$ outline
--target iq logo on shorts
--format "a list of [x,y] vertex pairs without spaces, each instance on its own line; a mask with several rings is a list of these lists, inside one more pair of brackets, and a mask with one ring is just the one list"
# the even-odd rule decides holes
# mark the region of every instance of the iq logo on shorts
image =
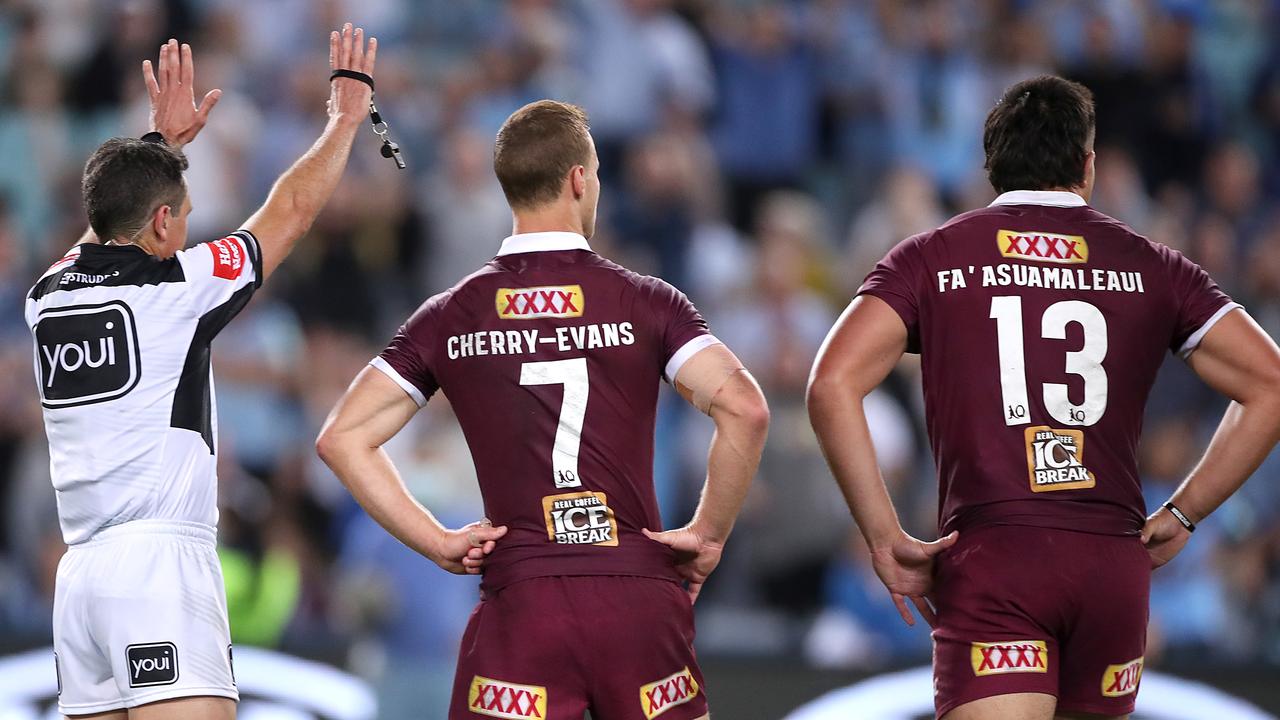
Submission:
[[179,673],[176,646],[170,642],[131,645],[126,648],[130,687],[134,688],[174,684],[177,680]]
[[139,380],[141,368],[138,339],[133,314],[125,303],[115,301],[96,305],[79,305],[49,309],[42,312],[35,326],[36,358],[42,403],[47,409],[90,404],[116,399],[130,392]]

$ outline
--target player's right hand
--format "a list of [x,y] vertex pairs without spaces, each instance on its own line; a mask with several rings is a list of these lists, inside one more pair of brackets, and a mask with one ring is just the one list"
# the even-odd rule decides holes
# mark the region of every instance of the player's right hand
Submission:
[[496,542],[507,533],[508,528],[504,526],[494,527],[487,518],[470,524],[456,530],[446,530],[444,537],[440,543],[437,555],[431,559],[448,572],[456,574],[481,574],[486,559],[496,546]]
[[893,543],[871,550],[873,568],[890,593],[893,600],[905,622],[914,627],[915,621],[905,601],[909,597],[922,616],[932,628],[936,623],[935,612],[928,599],[932,589],[935,559],[940,553],[954,545],[958,538],[958,533],[954,531],[948,535],[933,542],[924,542],[903,532]]
[[[366,45],[363,28],[353,28],[351,23],[346,23],[340,31],[331,31],[329,57],[331,70],[345,69],[373,76],[377,52],[377,38],[369,37]],[[340,117],[359,122],[367,118],[373,91],[366,83],[348,78],[339,77],[331,80],[331,92],[328,104],[329,117]]]

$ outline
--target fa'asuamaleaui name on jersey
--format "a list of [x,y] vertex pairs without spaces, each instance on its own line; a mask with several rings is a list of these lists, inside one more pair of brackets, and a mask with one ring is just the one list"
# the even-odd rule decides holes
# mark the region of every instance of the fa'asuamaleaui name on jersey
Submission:
[[82,543],[102,528],[134,520],[172,520],[216,526],[216,412],[210,360],[210,341],[245,306],[260,283],[261,255],[256,239],[245,230],[224,238],[194,246],[165,261],[157,259],[136,246],[78,245],[49,269],[33,287],[26,302],[25,316],[34,338],[34,367],[50,449],[51,468],[64,540],[69,544]]
[[1135,458],[1145,403],[1167,349],[1186,357],[1219,319],[1236,307],[1203,270],[1177,252],[1141,237],[1123,224],[1096,211],[1073,193],[1020,191],[1002,194],[990,207],[960,215],[939,229],[904,240],[870,274],[859,292],[882,299],[898,313],[909,331],[909,350],[921,352],[927,421],[940,481],[940,524],[944,532],[991,523],[1032,525],[1115,534],[1137,533],[1145,515]]
[[493,590],[523,578],[552,575],[632,575],[676,580],[671,551],[639,533],[660,526],[652,480],[654,423],[659,385],[697,351],[717,341],[685,295],[661,280],[635,274],[593,253],[583,237],[569,233],[537,233],[508,237],[497,257],[450,290],[425,302],[373,363],[422,405],[439,388],[447,395],[468,440],[489,519],[511,529],[488,560],[483,584]]

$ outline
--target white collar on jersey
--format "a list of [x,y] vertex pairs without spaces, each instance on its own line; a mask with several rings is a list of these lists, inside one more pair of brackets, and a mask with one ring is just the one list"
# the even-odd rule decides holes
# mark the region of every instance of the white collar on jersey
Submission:
[[497,255],[500,256],[523,253],[571,250],[592,250],[584,236],[576,233],[560,231],[520,233],[505,238]]
[[1067,191],[1049,191],[1017,190],[1003,193],[992,202],[990,206],[1011,205],[1038,205],[1060,207],[1079,207],[1087,204],[1083,197],[1073,192]]

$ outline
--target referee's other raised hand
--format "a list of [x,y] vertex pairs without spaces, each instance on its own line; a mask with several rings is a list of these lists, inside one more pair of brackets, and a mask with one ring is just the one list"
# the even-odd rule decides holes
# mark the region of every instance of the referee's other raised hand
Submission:
[[[353,28],[352,23],[345,23],[341,31],[331,31],[329,58],[331,70],[349,70],[373,77],[377,53],[377,39],[373,37],[365,38],[363,28]],[[359,80],[339,76],[332,81],[328,109],[330,117],[349,118],[357,122],[362,121],[368,114],[373,91],[369,85]]]
[[171,39],[160,48],[157,66],[153,67],[150,60],[143,60],[142,70],[150,101],[150,130],[161,133],[169,145],[180,147],[192,141],[206,124],[209,114],[222,95],[221,89],[213,89],[205,94],[199,106],[194,102],[194,62],[191,46],[184,43],[180,47],[176,39]]

